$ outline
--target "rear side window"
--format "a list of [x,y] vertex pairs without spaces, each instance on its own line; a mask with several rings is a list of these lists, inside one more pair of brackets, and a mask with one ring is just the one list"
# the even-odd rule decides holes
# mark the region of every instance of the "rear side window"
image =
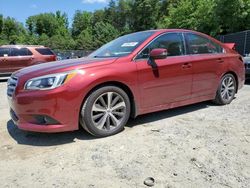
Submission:
[[33,55],[31,51],[29,49],[25,48],[11,48],[10,55],[11,56],[28,56]]
[[9,48],[0,48],[0,57],[4,57],[9,55]]
[[209,39],[196,34],[190,33],[186,34],[186,35],[188,46],[189,54],[208,54],[221,53],[223,52],[223,48],[218,44],[214,42]]
[[40,53],[42,55],[54,55],[53,51],[48,48],[36,48],[36,51]]

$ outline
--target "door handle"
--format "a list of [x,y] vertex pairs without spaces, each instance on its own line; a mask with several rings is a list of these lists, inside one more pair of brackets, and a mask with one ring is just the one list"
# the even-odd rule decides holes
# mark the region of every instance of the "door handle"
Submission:
[[192,67],[192,64],[190,63],[184,63],[182,66],[183,69],[188,69]]
[[224,61],[224,60],[220,58],[216,60],[218,63],[223,63]]

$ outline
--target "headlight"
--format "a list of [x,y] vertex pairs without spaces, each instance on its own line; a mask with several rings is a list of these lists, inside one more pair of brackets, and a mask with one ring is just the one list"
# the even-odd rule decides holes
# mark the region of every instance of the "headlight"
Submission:
[[60,86],[65,83],[77,74],[77,72],[75,71],[73,72],[69,72],[54,74],[47,75],[39,77],[33,78],[29,80],[25,83],[24,89],[29,90],[47,90],[56,88]]

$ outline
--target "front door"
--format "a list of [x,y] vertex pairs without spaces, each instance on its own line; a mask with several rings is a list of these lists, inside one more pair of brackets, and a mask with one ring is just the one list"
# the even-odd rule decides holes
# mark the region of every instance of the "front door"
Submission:
[[[142,108],[157,108],[170,103],[184,100],[189,99],[191,95],[192,81],[192,66],[189,61],[189,57],[185,55],[185,50],[182,33],[167,33],[158,37],[149,44],[135,59],[138,71],[138,79],[140,91],[142,99]],[[154,61],[157,65],[157,69],[153,69],[148,63],[149,52],[156,48],[163,48],[167,49],[168,55],[167,59],[160,59]]]

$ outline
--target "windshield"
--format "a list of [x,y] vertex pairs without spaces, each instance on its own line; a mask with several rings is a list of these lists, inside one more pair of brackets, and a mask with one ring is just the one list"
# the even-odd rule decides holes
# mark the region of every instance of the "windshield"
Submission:
[[139,32],[126,35],[118,38],[106,44],[89,55],[89,57],[99,58],[108,57],[120,57],[128,55],[131,53],[141,44],[149,37],[155,32],[153,31],[146,31],[142,32]]

